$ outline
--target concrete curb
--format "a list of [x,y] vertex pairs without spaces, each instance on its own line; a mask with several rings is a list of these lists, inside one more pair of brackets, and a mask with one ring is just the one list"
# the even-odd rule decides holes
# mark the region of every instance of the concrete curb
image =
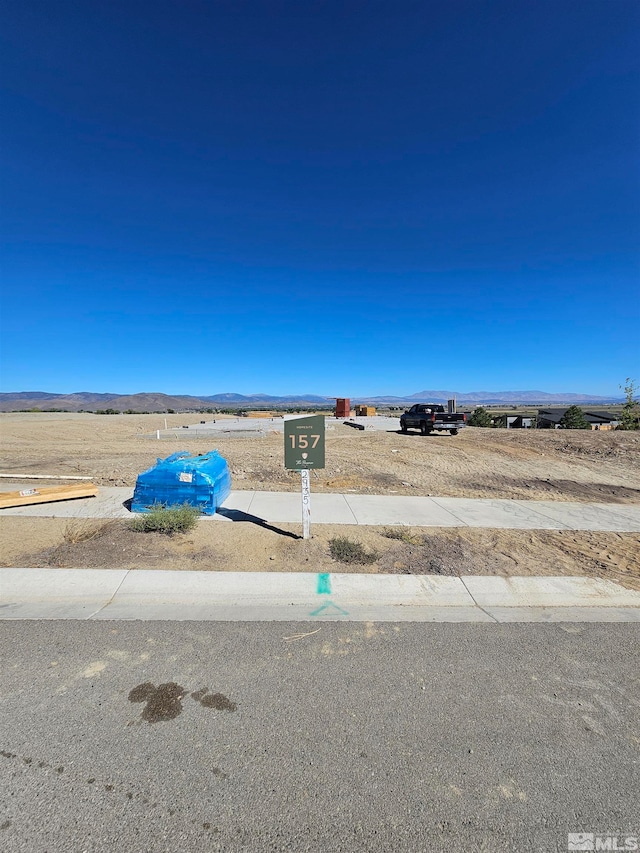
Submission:
[[168,620],[249,621],[359,621],[479,622],[640,621],[640,593],[629,590],[609,581],[575,577],[516,577],[475,576],[462,578],[424,575],[382,575],[311,573],[278,573],[122,570],[48,569],[0,569],[0,619]]

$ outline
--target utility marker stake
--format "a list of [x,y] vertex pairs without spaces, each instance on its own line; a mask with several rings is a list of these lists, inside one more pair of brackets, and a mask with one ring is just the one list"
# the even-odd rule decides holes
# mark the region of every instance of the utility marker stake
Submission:
[[311,513],[310,490],[310,478],[308,469],[303,469],[300,471],[301,477],[302,504],[302,515],[303,539],[310,539],[310,521]]

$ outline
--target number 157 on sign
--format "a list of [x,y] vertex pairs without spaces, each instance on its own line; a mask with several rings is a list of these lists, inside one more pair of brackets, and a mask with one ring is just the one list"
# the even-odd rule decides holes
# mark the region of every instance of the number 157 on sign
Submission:
[[290,434],[288,437],[290,441],[290,445],[292,449],[305,449],[309,448],[314,449],[317,445],[320,439],[321,435]]

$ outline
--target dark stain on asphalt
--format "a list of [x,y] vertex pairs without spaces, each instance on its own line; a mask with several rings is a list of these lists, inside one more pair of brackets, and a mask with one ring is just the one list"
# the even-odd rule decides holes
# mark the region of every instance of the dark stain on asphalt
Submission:
[[203,707],[210,708],[217,710],[228,711],[235,711],[237,708],[237,703],[230,701],[227,697],[220,693],[209,694],[208,688],[202,688],[199,690],[191,693],[192,698],[200,703]]
[[163,683],[157,687],[149,681],[137,686],[131,690],[128,696],[129,701],[135,703],[147,702],[142,712],[142,719],[150,723],[166,721],[174,719],[181,714],[182,710],[181,700],[187,691],[181,686],[174,682]]
[[231,711],[235,711],[237,708],[237,704],[229,700],[227,697],[220,693],[210,694],[204,696],[200,703],[203,707],[212,708],[216,710]]
[[[15,759],[21,757],[17,755],[17,754],[2,750],[0,751],[0,755],[6,758],[11,759]],[[22,756],[22,760],[25,765],[29,766],[33,764],[34,758],[27,756]],[[50,767],[45,761],[39,761],[37,765],[40,768]]]
[[[64,766],[60,765],[54,768],[50,764],[43,760],[38,761],[36,765],[35,759],[28,756],[23,756],[3,750],[0,755],[10,759],[21,759],[24,764],[30,768],[49,769],[54,769],[57,774],[61,775],[65,770]],[[118,793],[115,785],[107,783],[103,786],[106,793]],[[97,781],[95,777],[90,777],[86,779],[87,784],[92,785]],[[226,778],[226,774],[221,773],[216,767],[213,774]],[[125,796],[130,801],[134,799],[134,794],[126,791]],[[12,823],[9,821],[4,824],[0,825],[0,829],[6,829]],[[150,800],[144,799],[143,803],[148,804]],[[135,794],[138,798],[141,794]],[[158,805],[154,803],[152,807]]]
[[222,771],[217,767],[213,767],[211,771],[213,775],[225,780],[229,778],[228,774]]
[[200,690],[194,691],[190,694],[193,699],[200,702],[205,695],[208,691],[208,688],[201,688]]
[[9,828],[11,825],[12,821],[8,819],[7,819],[0,825],[0,829],[4,830]]

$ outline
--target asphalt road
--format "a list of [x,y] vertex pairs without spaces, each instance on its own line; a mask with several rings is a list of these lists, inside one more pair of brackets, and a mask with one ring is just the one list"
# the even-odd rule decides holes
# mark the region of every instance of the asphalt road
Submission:
[[1,775],[0,849],[8,853],[122,853],[182,851],[411,851],[510,851],[566,851],[570,831],[640,836],[640,669],[640,631],[632,624],[518,624],[222,623],[33,621],[0,623],[3,670],[0,685]]

